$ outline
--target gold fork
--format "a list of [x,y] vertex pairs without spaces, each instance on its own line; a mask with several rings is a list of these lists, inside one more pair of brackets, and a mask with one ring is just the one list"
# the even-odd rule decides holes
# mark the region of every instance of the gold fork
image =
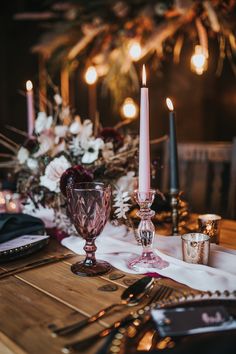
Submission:
[[153,302],[161,301],[165,298],[169,297],[172,293],[173,289],[169,287],[164,285],[160,285],[154,295],[151,296],[147,304],[137,311],[131,313],[127,316],[120,320],[115,322],[114,324],[109,327],[102,330],[94,335],[88,337],[82,340],[77,341],[72,343],[68,343],[62,350],[62,352],[66,354],[71,352],[69,351],[73,350],[78,350],[76,351],[86,350],[92,345],[100,339],[101,339],[107,336],[114,330],[127,325],[128,324],[134,322],[142,311],[144,312],[145,307],[149,305]]

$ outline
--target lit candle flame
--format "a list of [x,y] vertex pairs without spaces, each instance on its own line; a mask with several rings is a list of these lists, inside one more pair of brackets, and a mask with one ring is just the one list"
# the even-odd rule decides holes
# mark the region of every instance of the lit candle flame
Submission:
[[29,79],[26,83],[26,89],[27,91],[31,91],[33,89],[33,85],[31,81]]
[[143,64],[142,71],[142,82],[143,86],[146,86],[146,71],[145,64]]
[[169,110],[172,111],[174,110],[174,107],[172,102],[170,98],[166,98],[166,103]]
[[87,70],[86,71],[85,76],[85,80],[87,84],[92,85],[96,83],[98,76],[96,69],[94,66],[89,66]]

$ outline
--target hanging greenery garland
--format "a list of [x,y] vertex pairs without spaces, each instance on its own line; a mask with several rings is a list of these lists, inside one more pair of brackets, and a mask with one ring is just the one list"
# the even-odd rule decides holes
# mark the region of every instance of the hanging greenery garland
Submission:
[[45,31],[40,41],[32,48],[33,52],[40,53],[55,68],[57,63],[60,67],[67,65],[71,69],[76,67],[76,63],[81,63],[85,68],[92,65],[96,68],[98,76],[102,78],[105,86],[111,91],[116,102],[120,102],[138,88],[138,79],[135,62],[144,62],[148,60],[152,62],[161,61],[171,51],[175,64],[180,60],[181,50],[186,40],[191,40],[196,48],[191,60],[192,69],[201,74],[206,70],[209,53],[208,48],[208,38],[216,38],[219,46],[219,59],[216,74],[220,76],[224,59],[228,58],[236,75],[236,68],[235,61],[236,53],[235,24],[236,4],[235,0],[224,1],[220,0],[196,1],[192,0],[183,0],[165,1],[151,0],[147,1],[141,0],[118,1],[102,0],[91,1],[81,0],[65,1],[67,2],[50,1],[46,3],[48,10],[40,13],[23,13],[15,15],[16,19],[42,20]]

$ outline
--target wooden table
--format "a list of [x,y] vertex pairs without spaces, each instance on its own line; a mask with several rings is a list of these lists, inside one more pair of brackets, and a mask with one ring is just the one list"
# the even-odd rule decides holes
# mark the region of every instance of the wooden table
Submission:
[[[52,338],[48,325],[54,323],[58,325],[67,324],[76,320],[82,319],[93,314],[102,308],[118,301],[122,292],[132,280],[140,277],[126,274],[120,280],[111,280],[110,275],[119,271],[115,270],[108,275],[94,278],[85,278],[74,275],[70,270],[70,265],[79,259],[79,256],[75,256],[69,260],[27,271],[18,275],[1,280],[0,289],[0,354],[7,354],[43,354],[61,353],[61,348],[67,343],[94,333],[100,329],[107,326],[130,311],[130,308],[119,311],[85,330],[79,334],[64,338]],[[40,252],[25,259],[2,266],[3,269],[9,269],[49,255],[64,253],[68,251],[55,241],[52,240],[49,246]],[[230,248],[236,248],[236,221],[222,220],[221,245]],[[115,284],[119,288],[113,292],[106,292],[99,290],[103,285]],[[97,353],[98,346],[94,346],[87,354]],[[184,287],[178,283],[168,280],[160,280],[171,282],[174,287]]]

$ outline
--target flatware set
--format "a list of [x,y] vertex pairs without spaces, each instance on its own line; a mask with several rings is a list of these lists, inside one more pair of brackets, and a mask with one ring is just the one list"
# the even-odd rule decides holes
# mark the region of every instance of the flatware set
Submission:
[[[123,326],[125,326],[131,323],[137,319],[137,312],[135,311],[126,316],[122,319],[115,322],[110,327],[106,328],[95,334],[86,338],[72,343],[68,343],[61,351],[66,354],[72,351],[76,351],[80,352],[82,350],[87,350],[91,346],[97,342],[98,340],[108,336],[113,330],[116,330]],[[161,301],[171,296],[173,289],[169,287],[164,285],[160,285],[154,293],[149,299],[147,303],[142,308],[138,310],[139,313],[144,311],[147,306],[154,302]]]
[[106,308],[102,309],[95,314],[90,317],[83,320],[75,323],[71,325],[55,329],[53,332],[54,336],[63,336],[74,333],[79,331],[83,328],[95,322],[100,319],[106,315],[112,310],[117,307],[121,307],[126,305],[129,306],[134,306],[138,304],[144,297],[147,293],[153,286],[154,282],[154,278],[153,278],[147,276],[140,279],[126,289],[124,291],[121,295],[121,303],[115,303],[111,305]]

